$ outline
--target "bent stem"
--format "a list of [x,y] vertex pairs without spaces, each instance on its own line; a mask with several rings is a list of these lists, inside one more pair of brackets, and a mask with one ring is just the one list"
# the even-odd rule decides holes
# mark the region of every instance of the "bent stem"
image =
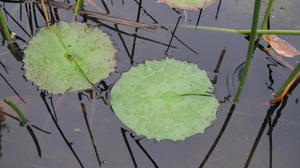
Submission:
[[300,71],[300,63],[297,64],[297,65],[286,80],[277,92],[276,91],[275,97],[277,97],[284,91],[287,86],[293,79],[298,77],[300,75],[298,74]]
[[21,110],[19,109],[17,105],[12,102],[12,101],[8,99],[4,99],[4,102],[9,106],[16,112],[19,117],[20,121],[20,124],[22,127],[26,125],[29,121],[25,116]]

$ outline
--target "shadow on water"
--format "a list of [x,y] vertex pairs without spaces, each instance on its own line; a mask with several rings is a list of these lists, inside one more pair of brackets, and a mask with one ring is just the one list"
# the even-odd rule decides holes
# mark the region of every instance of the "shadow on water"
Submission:
[[79,99],[81,102],[80,104],[83,115],[85,121],[86,127],[87,127],[91,142],[91,143],[93,146],[94,151],[96,156],[99,167],[101,167],[102,162],[101,162],[99,153],[97,147],[92,131],[89,123],[87,115],[88,115],[87,109],[85,105],[82,101],[83,101],[83,98],[81,94],[79,93],[78,95]]
[[[275,127],[286,128],[279,124],[284,109],[288,107],[288,96],[282,101],[270,106],[266,111],[266,115],[260,115],[265,111],[259,108],[258,121],[250,118],[244,119],[237,110],[240,105],[247,115],[247,107],[258,105],[251,103],[244,105],[230,103],[244,65],[240,59],[232,55],[246,55],[239,49],[245,45],[243,37],[201,32],[197,30],[190,30],[182,29],[179,25],[185,23],[198,25],[216,23],[222,19],[222,12],[229,9],[223,0],[219,0],[212,8],[201,9],[186,17],[182,11],[164,6],[158,12],[165,12],[167,19],[156,12],[154,2],[138,0],[126,1],[108,1],[102,0],[97,2],[103,9],[103,13],[92,12],[87,9],[82,11],[76,19],[87,23],[91,26],[104,28],[112,35],[121,53],[117,56],[120,62],[124,63],[126,67],[118,66],[115,73],[111,75],[114,79],[101,81],[90,90],[78,92],[73,100],[65,100],[72,105],[66,105],[58,110],[54,102],[62,102],[68,94],[75,96],[71,93],[55,96],[44,91],[29,90],[23,89],[24,81],[16,80],[11,76],[17,74],[11,70],[13,66],[20,66],[15,63],[6,64],[0,57],[1,80],[19,100],[32,106],[39,105],[45,107],[48,117],[43,128],[53,123],[55,128],[50,127],[51,131],[58,131],[58,135],[53,138],[62,138],[64,144],[72,155],[78,166],[83,167],[122,167],[206,167],[219,167],[228,164],[242,165],[246,168],[249,167],[254,155],[263,153],[264,149],[259,150],[258,146],[265,133],[268,139],[268,156],[264,156],[261,160],[268,158],[268,167],[273,168],[280,162],[274,159],[274,152],[278,153],[274,140],[279,137],[273,134]],[[109,91],[120,74],[135,65],[149,58],[149,54],[162,55],[153,59],[168,57],[173,57],[193,62],[210,70],[211,80],[217,89],[216,93],[222,108],[218,114],[218,121],[202,135],[196,135],[182,142],[174,142],[164,141],[157,143],[153,143],[145,138],[138,137],[117,120],[108,102]],[[2,48],[11,52],[3,55],[13,56],[16,62],[22,63],[24,55],[23,50],[36,32],[45,25],[46,18],[42,9],[40,0],[28,1],[13,1],[2,0],[6,4],[1,4],[12,31],[16,31],[15,42],[5,47],[4,41]],[[267,87],[262,94],[276,91],[278,78],[275,74],[279,68],[291,69],[290,64],[277,57],[266,47],[259,43],[257,52],[268,55],[265,60],[259,59],[256,63],[264,62],[265,75],[258,78],[266,81],[262,82]],[[68,20],[74,2],[64,1],[65,2],[48,1],[48,9],[51,23],[63,20]],[[231,134],[237,139],[241,137],[239,133],[235,134],[233,130],[239,130],[234,125],[240,124],[235,117],[248,124],[254,123],[262,126],[253,128],[249,131],[243,128],[244,137],[255,137],[249,150],[241,139],[240,144],[232,144],[226,134]],[[74,122],[76,118],[84,123],[80,127],[85,127],[86,135],[85,143],[73,143],[80,137],[75,138],[67,131],[69,122]],[[26,128],[30,134],[40,156],[48,159],[48,152],[49,148],[41,146],[39,142],[45,142],[37,139],[32,128],[50,135],[50,133],[30,123]],[[241,151],[230,151],[236,155],[239,152],[240,160],[232,163],[222,160],[227,153],[226,146],[239,146]],[[3,131],[8,129],[4,113],[0,113],[0,160],[2,155],[5,136]],[[71,108],[80,112],[80,118],[70,116],[71,120],[65,121],[58,112],[65,108]],[[34,104],[26,99],[26,94],[35,95]],[[89,107],[93,105],[99,105],[98,114],[92,114],[96,110]],[[95,157],[96,163],[88,162],[86,157]],[[231,44],[229,38],[239,41]],[[204,44],[198,44],[201,38],[207,38],[202,40]],[[258,161],[258,165],[266,167],[266,165]],[[208,21],[209,16],[214,16],[213,20]],[[221,36],[215,40],[210,36]],[[256,101],[264,101],[263,96]],[[252,101],[256,97],[250,97],[248,101]],[[212,48],[208,51],[206,43]],[[173,159],[170,155],[179,155]],[[150,47],[145,52],[143,47]],[[248,154],[246,158],[241,158],[246,153]],[[38,111],[46,111],[41,107]],[[92,151],[90,156],[86,150]],[[205,53],[210,58],[204,58]],[[203,157],[199,164],[199,159],[202,155]],[[121,11],[124,7],[128,11]],[[9,4],[18,4],[13,7]],[[98,123],[100,128],[93,123]],[[81,146],[86,146],[83,151]],[[5,94],[4,98],[11,94]],[[217,51],[212,54],[211,50]],[[68,101],[77,102],[72,104]],[[208,144],[212,145],[207,149]],[[222,101],[219,97],[224,97]]]
[[51,117],[51,118],[60,134],[63,139],[65,143],[71,151],[72,153],[76,159],[78,163],[82,168],[84,167],[82,162],[79,157],[77,153],[72,146],[72,142],[69,141],[62,130],[57,120],[57,117],[56,119],[54,113],[55,109],[53,108],[52,110],[47,100],[51,99],[51,97],[49,98],[46,92],[42,91],[40,94],[41,98],[45,105],[49,114]]
[[[272,136],[273,130],[277,124],[283,110],[286,106],[288,101],[288,96],[286,96],[282,101],[278,102],[273,105],[271,105],[267,111],[266,115],[256,137],[252,147],[250,151],[244,166],[246,168],[248,168],[259,143],[267,126],[269,126],[269,128],[266,134],[269,138],[269,167],[272,168],[272,160],[273,152],[272,147],[273,149]],[[206,155],[202,161],[199,167],[199,168],[203,168],[206,163],[215,149],[220,140],[224,133],[235,110],[236,106],[236,104],[232,104],[225,120],[214,142]],[[276,113],[276,114],[273,120],[272,118],[274,113]]]
[[125,142],[127,148],[129,153],[134,166],[134,167],[138,167],[134,154],[132,151],[131,146],[129,143],[128,138],[128,136],[134,140],[136,144],[145,155],[151,162],[155,168],[156,168],[160,167],[158,165],[148,152],[146,150],[143,146],[140,141],[144,139],[145,138],[141,138],[137,139],[132,132],[123,128],[121,128],[121,132]]
[[[272,167],[272,131],[273,129],[276,125],[282,111],[286,105],[287,103],[288,97],[287,97],[281,102],[279,102],[273,105],[269,108],[262,124],[259,130],[258,134],[256,138],[249,154],[247,158],[247,160],[244,167],[246,168],[249,167],[251,161],[256,149],[267,126],[268,123],[269,125],[269,129],[267,133],[267,134],[269,137],[269,142],[270,146],[269,151],[269,159],[270,157],[269,167]],[[276,110],[276,117],[275,117],[272,122],[272,115],[273,115]]]
[[5,122],[6,119],[4,114],[2,113],[3,107],[0,107],[0,112],[1,110],[0,115],[0,160],[2,156],[2,132],[5,130],[7,130],[8,132],[9,128],[8,126]]

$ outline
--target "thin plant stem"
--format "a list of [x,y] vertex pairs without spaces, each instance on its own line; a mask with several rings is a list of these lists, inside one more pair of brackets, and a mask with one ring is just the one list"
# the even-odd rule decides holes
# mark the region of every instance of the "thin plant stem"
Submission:
[[0,23],[3,28],[4,33],[7,41],[9,44],[12,42],[11,35],[8,27],[7,22],[5,18],[4,13],[2,9],[0,9]]
[[256,38],[257,33],[256,33],[258,25],[259,16],[261,4],[261,0],[256,0],[254,6],[254,10],[252,19],[252,23],[250,37],[249,43],[246,60],[245,64],[243,68],[242,77],[237,91],[234,97],[233,102],[238,104],[240,96],[243,90],[247,77],[251,61],[254,49]]
[[295,80],[299,77],[300,67],[300,63],[297,64],[297,65],[286,80],[282,85],[278,91],[276,92],[274,96],[277,97],[279,97],[284,91],[292,81],[297,81]]
[[261,26],[261,29],[265,29],[267,24],[267,22],[271,13],[273,5],[275,0],[269,0],[269,2],[266,10],[265,13]]
[[84,6],[84,0],[77,0],[76,5],[74,11],[74,16],[78,14],[78,13]]
[[47,26],[50,26],[51,25],[48,14],[47,8],[45,2],[45,0],[41,0],[43,12],[44,13],[47,24]]
[[[237,29],[223,28],[217,27],[203,26],[185,25],[180,25],[180,27],[187,28],[199,29],[206,30],[218,31],[225,32],[233,33],[244,34],[248,35],[252,32],[251,31],[250,29]],[[300,35],[300,30],[271,30],[261,29],[257,29],[256,33],[259,34],[269,34],[286,35]]]
[[20,119],[20,124],[22,127],[26,125],[29,121],[25,116],[21,110],[19,109],[17,105],[12,102],[12,101],[8,99],[4,99],[4,102],[14,110],[17,114]]
[[[78,11],[79,14],[84,15],[85,15],[99,19],[111,22],[116,23],[127,25],[135,27],[139,27],[144,28],[156,30],[160,29],[160,26],[155,25],[151,24],[139,23],[129,20],[119,18],[107,15],[107,14],[100,13],[84,10],[82,9]],[[62,9],[69,10],[73,9],[73,6],[58,2],[54,1],[47,1],[47,5]],[[32,1],[40,4],[42,3],[41,0],[34,0]]]
[[[269,2],[266,10],[264,16],[261,26],[261,29],[266,29],[268,19],[269,19],[272,9],[273,5],[275,0],[269,0]],[[258,35],[258,39],[257,43],[259,43],[259,40],[262,36],[262,34],[260,34]]]

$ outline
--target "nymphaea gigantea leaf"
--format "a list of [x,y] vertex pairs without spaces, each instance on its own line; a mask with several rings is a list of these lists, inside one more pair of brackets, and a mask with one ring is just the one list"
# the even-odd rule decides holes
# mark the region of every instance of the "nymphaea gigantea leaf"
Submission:
[[173,8],[177,8],[185,10],[196,10],[207,7],[215,2],[215,0],[157,0],[158,3],[164,3],[168,5]]
[[96,28],[88,28],[86,24],[75,22],[70,23],[64,22],[59,22],[51,26],[43,28],[33,37],[25,51],[24,66],[26,73],[25,75],[27,79],[32,81],[41,88],[47,90],[52,93],[63,93],[67,91],[75,91],[90,88],[92,85],[100,80],[108,77],[110,72],[114,71],[116,63],[114,56],[116,52],[112,42],[107,34]]
[[203,133],[206,128],[211,125],[212,121],[216,119],[216,112],[219,104],[212,93],[213,86],[207,76],[206,71],[199,69],[196,65],[167,58],[160,61],[145,61],[145,63],[132,68],[127,72],[123,73],[120,79],[112,88],[110,102],[114,111],[120,120],[127,126],[135,131],[137,135],[143,135],[150,139],[154,138],[158,140],[166,139],[177,140],[183,140],[186,138],[198,133]]

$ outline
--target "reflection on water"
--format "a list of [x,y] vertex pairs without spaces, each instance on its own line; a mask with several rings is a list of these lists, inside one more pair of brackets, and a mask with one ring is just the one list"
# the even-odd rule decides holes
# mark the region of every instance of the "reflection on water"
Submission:
[[[111,168],[122,167],[126,168],[137,167],[147,168],[154,167],[168,167],[181,168],[206,167],[210,168],[225,167],[235,168],[242,167],[298,167],[300,151],[299,134],[300,118],[297,112],[299,108],[298,100],[299,88],[295,86],[292,94],[281,102],[271,106],[261,105],[272,98],[272,93],[276,91],[290,72],[288,63],[294,66],[299,57],[288,60],[276,59],[265,49],[266,44],[262,41],[259,47],[255,51],[248,80],[240,103],[232,106],[231,101],[239,82],[248,43],[247,39],[242,35],[183,28],[179,26],[183,24],[202,25],[236,28],[249,28],[251,15],[247,12],[250,8],[241,12],[241,3],[246,1],[220,1],[205,9],[193,12],[186,12],[172,9],[165,5],[149,1],[134,0],[126,1],[94,1],[106,14],[88,15],[90,11],[100,13],[99,9],[93,7],[89,2],[85,1],[85,9],[80,16],[76,16],[75,20],[86,22],[91,26],[98,27],[110,34],[118,50],[117,56],[118,64],[114,73],[107,79],[101,81],[91,90],[61,95],[52,95],[40,90],[30,82],[23,78],[24,72],[22,68],[23,49],[27,46],[28,42],[37,31],[45,25],[45,18],[40,5],[41,1],[37,0],[24,3],[6,3],[3,7],[11,31],[16,32],[15,43],[9,46],[3,44],[0,49],[0,99],[14,96],[16,101],[29,119],[43,129],[49,130],[51,134],[35,132],[38,139],[43,153],[39,159],[34,144],[25,129],[21,129],[16,122],[10,122],[0,112],[0,150],[3,154],[0,163],[0,167],[88,167],[106,167]],[[170,57],[191,62],[207,70],[216,88],[214,92],[222,103],[215,122],[204,134],[197,134],[183,141],[176,142],[165,140],[159,142],[147,139],[141,136],[137,136],[117,119],[108,102],[109,93],[112,86],[120,77],[122,73],[128,71],[131,67],[141,63],[148,59],[153,60],[159,60],[165,57]],[[71,21],[74,17],[71,8],[75,1],[51,1],[48,9],[51,22],[64,21]],[[271,27],[284,27],[300,25],[299,19],[295,20],[294,13],[292,17],[283,21],[283,25],[273,17],[270,22]],[[287,4],[287,11],[275,11],[272,15],[283,12],[287,15],[291,11],[298,12],[299,2],[294,1],[293,6]],[[11,132],[3,134],[3,130],[7,129],[9,124]],[[291,36],[290,39],[300,43],[299,39]],[[147,26],[155,26],[159,29],[148,29]],[[286,20],[293,20],[292,24]]]
[[3,137],[2,133],[4,130],[8,130],[8,126],[5,122],[6,119],[3,113],[2,114],[3,108],[4,107],[0,107],[0,160],[2,156],[2,135]]

